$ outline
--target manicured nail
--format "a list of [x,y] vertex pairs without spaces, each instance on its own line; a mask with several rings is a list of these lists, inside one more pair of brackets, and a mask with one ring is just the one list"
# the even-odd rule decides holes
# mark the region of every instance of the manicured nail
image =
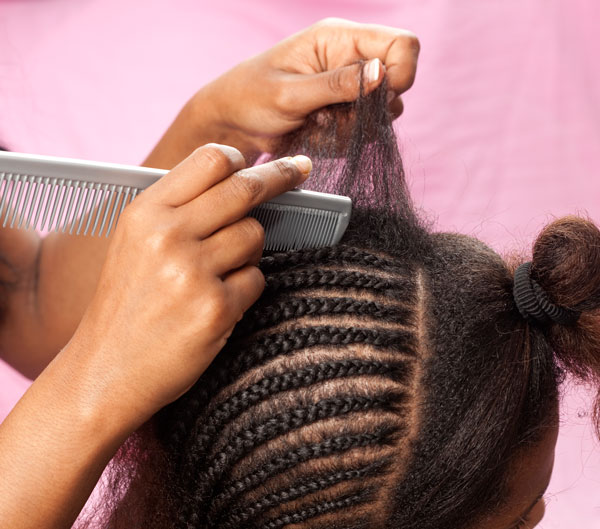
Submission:
[[307,175],[311,172],[312,168],[312,161],[307,157],[303,155],[296,155],[292,160],[303,174]]
[[381,61],[377,58],[368,62],[363,66],[364,70],[363,74],[367,81],[368,82],[374,82],[378,80],[380,76],[381,68]]

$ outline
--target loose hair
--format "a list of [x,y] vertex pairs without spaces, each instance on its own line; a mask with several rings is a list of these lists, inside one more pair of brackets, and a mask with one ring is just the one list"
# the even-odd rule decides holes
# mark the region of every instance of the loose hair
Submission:
[[558,220],[544,229],[533,246],[532,275],[554,302],[583,313],[574,326],[528,324],[518,312],[512,294],[514,268],[519,262],[508,263],[478,240],[458,234],[433,232],[415,211],[407,191],[402,164],[382,88],[352,104],[336,105],[310,116],[304,128],[284,138],[280,153],[305,153],[313,158],[314,170],[306,188],[349,195],[355,206],[348,230],[339,246],[265,255],[260,266],[267,280],[264,294],[242,319],[223,350],[190,391],[160,412],[125,444],[114,467],[112,514],[104,526],[203,529],[256,528],[435,529],[468,527],[478,518],[503,506],[507,493],[509,467],[518,452],[537,443],[557,419],[551,412],[557,402],[559,385],[565,369],[588,381],[597,382],[600,365],[598,311],[600,304],[600,233],[591,221],[573,217]]

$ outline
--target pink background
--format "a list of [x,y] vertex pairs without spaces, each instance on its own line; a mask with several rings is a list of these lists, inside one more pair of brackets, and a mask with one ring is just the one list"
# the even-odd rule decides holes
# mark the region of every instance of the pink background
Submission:
[[[600,3],[593,0],[307,0],[298,3],[273,0],[176,0],[162,1],[71,0],[0,1],[0,141],[13,150],[137,164],[143,159],[185,101],[202,85],[240,61],[327,15],[403,27],[415,31],[423,43],[416,85],[405,97],[406,111],[397,124],[415,201],[435,218],[439,227],[476,235],[500,250],[529,248],[533,237],[553,215],[581,212],[600,222],[600,184],[596,176],[600,160],[600,70],[598,66]],[[554,476],[550,487],[545,528],[600,528],[600,451],[588,424],[589,395],[582,388],[570,389],[563,406],[563,421]],[[5,416],[27,386],[27,382],[5,366],[0,366],[0,417]]]

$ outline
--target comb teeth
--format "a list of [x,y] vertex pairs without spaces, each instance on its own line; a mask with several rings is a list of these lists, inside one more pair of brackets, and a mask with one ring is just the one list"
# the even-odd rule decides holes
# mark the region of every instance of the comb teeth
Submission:
[[140,190],[135,187],[111,184],[92,183],[82,180],[43,177],[0,172],[0,223],[2,227],[20,228],[77,233],[108,236],[118,220],[125,206],[133,200]]
[[[112,232],[124,209],[142,191],[167,174],[167,170],[18,153],[0,152],[0,226],[55,231],[72,234],[107,236]],[[291,190],[257,207],[249,213],[265,227],[265,249],[275,251],[320,247],[338,244],[348,225],[351,212],[351,200],[347,197],[303,190]]]
[[265,232],[265,248],[274,251],[284,251],[296,249],[319,247],[331,244],[337,238],[338,226],[342,219],[338,212],[313,208],[284,205],[273,203],[264,203],[250,212],[249,216],[256,218],[262,225],[269,227]]

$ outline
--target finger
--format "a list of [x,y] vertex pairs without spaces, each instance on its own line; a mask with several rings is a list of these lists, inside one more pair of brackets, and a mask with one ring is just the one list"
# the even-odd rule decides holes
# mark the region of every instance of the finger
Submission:
[[224,280],[224,284],[229,292],[232,303],[239,317],[258,300],[264,289],[265,285],[265,279],[261,271],[256,266],[246,266],[246,267],[236,270],[227,276]]
[[196,236],[204,239],[219,229],[232,223],[247,215],[250,210],[258,205],[294,188],[303,182],[308,176],[312,167],[311,160],[304,156],[298,156],[278,160],[239,171],[212,187],[193,201],[181,208],[182,213],[190,221],[186,223],[193,229]]
[[330,19],[316,25],[316,39],[321,42],[334,32],[339,35],[338,46],[327,46],[327,64],[336,64],[335,54],[341,54],[339,47],[356,50],[357,56],[352,60],[379,58],[384,64],[389,87],[398,94],[407,90],[414,82],[420,46],[418,39],[412,32],[387,26],[375,24],[359,24],[339,19]]
[[393,121],[397,118],[402,114],[404,106],[403,103],[402,98],[399,96],[391,99],[392,100],[388,103],[388,107],[391,114]]
[[[305,115],[320,108],[333,104],[354,101],[360,96],[362,78],[364,93],[369,93],[381,83],[384,77],[384,68],[379,58],[377,58],[365,63],[357,63],[317,74],[307,75],[294,75],[290,77],[290,81],[286,85],[286,96],[301,115]],[[289,108],[293,108],[290,103]]]
[[217,144],[207,144],[197,149],[189,156],[143,193],[146,198],[152,197],[156,200],[164,204],[176,207],[188,203],[219,182],[227,178],[234,172],[246,167],[246,163],[242,154],[235,148]]
[[264,230],[262,226],[255,218],[246,217],[234,223],[219,230],[211,236],[203,240],[201,245],[203,257],[203,266],[209,268],[212,273],[219,276],[224,276],[234,270],[249,265],[257,265],[262,254],[264,243]]
[[416,36],[410,32],[390,28],[380,29],[376,26],[374,30],[365,30],[372,38],[357,39],[357,47],[360,53],[367,58],[376,57],[381,59],[386,69],[387,87],[399,94],[406,92],[413,84],[415,79],[420,45]]

